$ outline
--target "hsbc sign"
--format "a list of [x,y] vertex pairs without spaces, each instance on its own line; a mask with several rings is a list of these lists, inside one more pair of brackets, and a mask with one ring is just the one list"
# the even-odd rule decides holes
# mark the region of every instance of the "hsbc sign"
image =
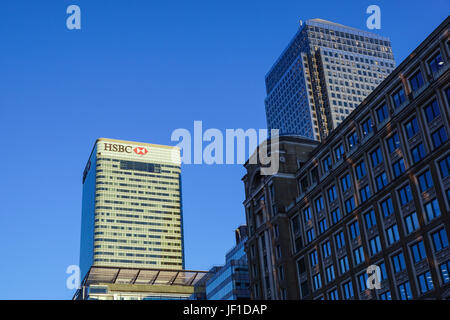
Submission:
[[121,153],[126,153],[130,154],[134,152],[135,154],[140,155],[145,155],[148,153],[148,149],[144,147],[137,147],[133,148],[132,146],[126,146],[118,144],[108,143],[104,143],[104,151],[109,151]]

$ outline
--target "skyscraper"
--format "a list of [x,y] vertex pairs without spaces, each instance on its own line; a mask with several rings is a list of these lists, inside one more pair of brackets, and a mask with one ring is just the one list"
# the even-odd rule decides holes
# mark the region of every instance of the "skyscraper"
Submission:
[[80,263],[81,271],[83,278],[91,267],[146,268],[179,270],[184,269],[184,259],[180,173],[180,150],[175,147],[100,138],[96,141],[83,174],[82,225]]
[[394,69],[395,64],[389,39],[375,34],[319,19],[312,19],[301,25],[298,31],[287,47],[267,74],[265,79],[267,96],[265,100],[265,104],[268,129],[279,129],[281,134],[293,134],[317,140],[322,140],[357,106],[365,99],[368,95]]

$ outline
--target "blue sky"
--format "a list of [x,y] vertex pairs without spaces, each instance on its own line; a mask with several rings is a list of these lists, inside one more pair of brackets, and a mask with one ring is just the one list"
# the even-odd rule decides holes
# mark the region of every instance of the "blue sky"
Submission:
[[[400,63],[448,14],[450,7],[448,0],[418,1],[175,1],[147,1],[65,0],[43,1],[3,0],[0,5],[0,153],[1,178],[0,189],[0,299],[70,299],[74,293],[65,287],[67,265],[78,264],[81,214],[82,172],[96,137],[105,137],[171,145],[170,136],[175,128],[193,129],[193,120],[202,120],[204,128],[265,128],[264,99],[265,95],[264,76],[296,31],[300,19],[321,18],[366,30],[366,8],[373,3],[381,6],[382,28],[376,32],[391,38],[396,62]],[[244,191],[241,179],[245,170],[239,165],[185,165],[182,169],[186,268],[208,270],[212,265],[224,263],[224,253],[234,245],[234,228],[245,222],[243,206]],[[69,31],[66,27],[66,7],[75,3],[81,7],[82,31]]]

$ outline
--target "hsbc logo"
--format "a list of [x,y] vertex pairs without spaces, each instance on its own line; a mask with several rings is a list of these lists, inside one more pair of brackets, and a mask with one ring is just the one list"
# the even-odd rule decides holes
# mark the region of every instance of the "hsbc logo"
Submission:
[[132,153],[133,150],[136,155],[145,155],[148,153],[148,149],[144,147],[136,147],[133,149],[132,146],[126,146],[118,144],[106,143],[104,143],[104,149],[105,151],[109,151],[123,153]]
[[148,153],[148,150],[144,147],[136,147],[133,150],[136,154],[140,155],[144,155]]

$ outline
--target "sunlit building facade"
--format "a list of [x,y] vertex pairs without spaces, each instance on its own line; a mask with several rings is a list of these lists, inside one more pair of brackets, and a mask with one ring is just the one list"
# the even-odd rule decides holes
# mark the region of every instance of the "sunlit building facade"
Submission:
[[82,222],[80,264],[83,278],[92,266],[165,269],[177,270],[184,269],[183,237],[180,170],[180,150],[174,147],[101,138],[96,141],[83,174]]
[[320,19],[313,19],[302,23],[298,31],[266,76],[266,95],[265,104],[267,124],[269,129],[279,129],[281,134],[299,135],[308,138],[321,141],[349,115],[390,73],[395,66],[390,39],[365,31],[356,29]]

